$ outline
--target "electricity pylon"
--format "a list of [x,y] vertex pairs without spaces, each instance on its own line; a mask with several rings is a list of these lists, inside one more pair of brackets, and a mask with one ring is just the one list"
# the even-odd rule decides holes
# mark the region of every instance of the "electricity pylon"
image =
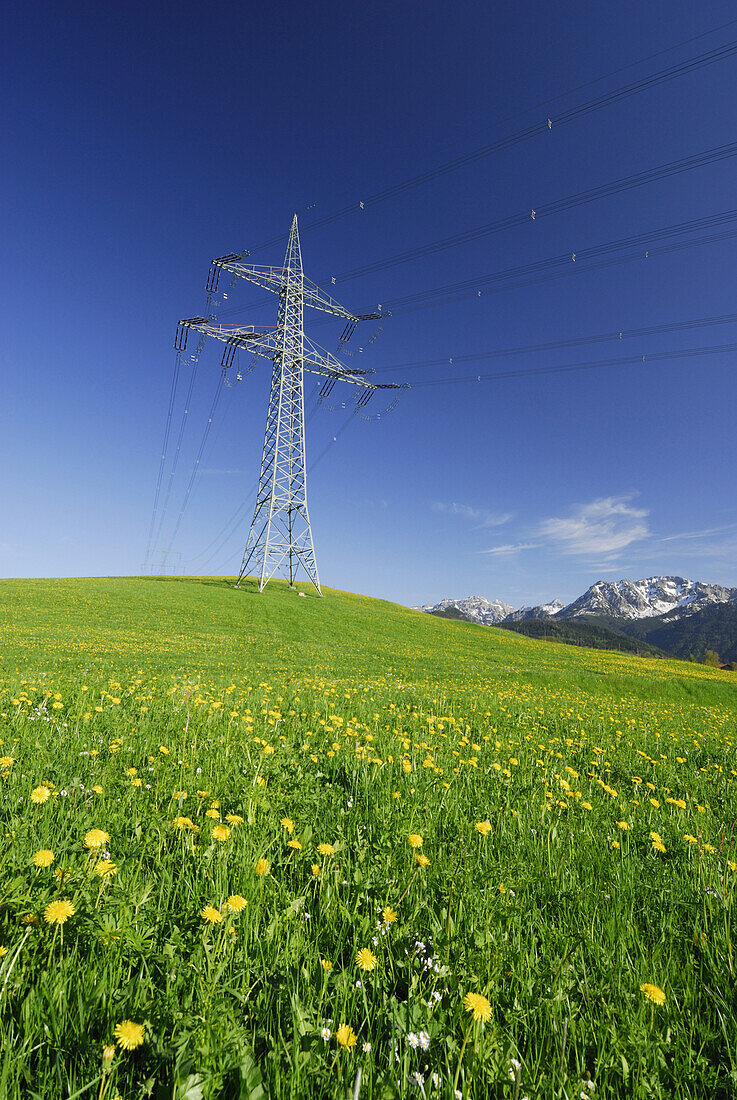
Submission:
[[303,274],[297,218],[294,214],[283,267],[244,265],[241,255],[229,255],[212,261],[207,287],[208,292],[215,293],[221,271],[226,271],[279,295],[276,328],[249,325],[223,326],[201,317],[180,320],[175,347],[184,350],[188,328],[227,343],[222,362],[223,368],[231,366],[237,348],[243,348],[272,360],[273,367],[260,476],[253,518],[236,586],[255,564],[260,593],[279,568],[286,564],[291,587],[300,564],[320,596],[321,591],[307,502],[307,480],[304,413],[304,371],[325,377],[320,396],[327,396],[337,381],[346,381],[362,389],[356,406],[365,405],[376,389],[400,389],[396,384],[377,385],[367,381],[364,371],[348,369],[336,358],[304,335],[304,305],[308,305],[346,320],[342,339],[348,340],[359,321],[382,316],[378,313],[356,315],[340,304]]

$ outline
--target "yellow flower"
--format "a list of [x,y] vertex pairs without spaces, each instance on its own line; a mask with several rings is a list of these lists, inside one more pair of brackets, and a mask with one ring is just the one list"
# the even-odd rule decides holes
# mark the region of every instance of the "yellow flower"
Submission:
[[640,985],[640,989],[647,999],[658,1005],[664,1004],[666,999],[665,993],[658,986],[648,983],[644,983]]
[[490,822],[487,820],[475,823],[475,829],[481,836],[486,837],[490,832],[492,827]]
[[172,822],[173,826],[182,829],[193,829],[194,825],[191,819],[186,816],[178,816]]
[[220,815],[219,810],[214,808],[213,808],[207,810],[205,816],[212,819],[219,819]]
[[270,862],[266,858],[261,858],[257,861],[255,869],[258,876],[264,876],[269,874],[271,866]]
[[422,853],[415,853],[415,860],[417,864],[420,868],[424,868],[430,865],[430,861],[428,857]]
[[648,799],[652,805],[656,808],[660,808],[660,803],[657,799],[653,798]]
[[0,757],[0,767],[5,768],[10,768],[15,762],[14,758],[8,756]]
[[108,1069],[115,1056],[116,1050],[115,1045],[107,1044],[103,1048],[102,1055],[103,1067]]
[[43,786],[38,786],[32,790],[30,797],[32,803],[37,804],[42,804],[50,798],[50,793],[47,787]]
[[212,838],[217,841],[222,842],[227,841],[231,835],[231,831],[229,827],[222,824],[217,824],[212,831]]
[[325,972],[329,972],[333,967],[333,963],[330,960],[324,959],[321,962],[322,967]]
[[287,843],[289,847],[295,850],[301,850],[302,846],[301,842],[297,838],[293,839],[290,839]]
[[317,850],[319,854],[326,856],[330,856],[335,854],[335,848],[333,844],[326,843],[322,843],[317,846]]
[[167,747],[163,746],[159,746],[159,752],[163,755],[169,755],[170,751]]
[[128,1020],[125,1020],[115,1026],[114,1035],[118,1041],[118,1045],[125,1050],[133,1050],[143,1044],[145,1032],[144,1025]]
[[212,924],[221,923],[223,919],[222,915],[218,909],[208,905],[203,908],[200,915],[205,922]]
[[350,1025],[344,1023],[340,1025],[336,1032],[336,1040],[341,1047],[350,1049],[356,1046],[357,1040],[357,1036]]
[[1,957],[5,956],[8,952],[8,948],[3,945],[0,945],[0,957]]
[[231,895],[227,900],[226,904],[229,910],[233,912],[240,912],[247,906],[247,901],[243,896],[235,894],[237,895]]
[[384,925],[388,925],[397,921],[397,912],[390,906],[385,906],[382,912],[382,917]]
[[102,794],[103,790],[102,786],[96,784],[91,788],[94,792],[98,794]]
[[311,864],[311,872],[313,876],[320,877],[321,867],[317,864]]
[[613,849],[618,849],[620,848],[620,844],[618,841],[614,840],[611,845]]
[[422,846],[423,842],[423,837],[418,834],[410,834],[407,839],[410,847],[414,849],[418,849]]
[[463,1006],[468,1012],[473,1014],[474,1021],[479,1022],[487,1022],[491,1019],[492,1013],[491,1005],[487,998],[480,994],[469,992],[463,997]]
[[294,823],[289,817],[283,817],[280,822],[283,828],[291,835],[294,830]]
[[229,813],[231,814],[227,814],[225,819],[230,825],[234,826],[244,822],[244,818],[240,815],[233,813]]
[[41,849],[34,854],[32,861],[35,866],[39,868],[45,868],[50,866],[54,861],[54,854],[52,850],[48,849]]
[[75,908],[71,901],[64,899],[52,902],[45,907],[44,914],[45,923],[52,924],[63,925],[66,921],[75,914]]
[[137,775],[137,768],[135,767],[131,767],[127,769],[126,770],[126,774],[132,777],[133,776]]
[[364,948],[359,950],[356,956],[356,962],[359,968],[364,971],[372,971],[375,969],[377,961],[377,957],[369,948]]
[[117,873],[118,869],[117,865],[110,860],[101,860],[96,865],[94,869],[95,874],[101,877],[108,877]]
[[694,844],[697,843],[697,838],[692,835],[688,834],[684,834],[684,839],[690,843]]
[[737,862],[731,861],[727,861],[727,865],[729,869],[733,872],[737,872]]
[[88,831],[84,837],[84,844],[87,849],[92,850],[99,848],[106,844],[110,839],[110,835],[106,832],[100,829],[95,828]]
[[619,829],[623,831],[629,831],[630,827],[627,821],[624,820],[616,822]]

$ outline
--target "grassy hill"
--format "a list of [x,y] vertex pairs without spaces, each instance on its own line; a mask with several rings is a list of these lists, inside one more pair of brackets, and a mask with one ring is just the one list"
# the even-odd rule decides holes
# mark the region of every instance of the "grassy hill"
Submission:
[[337,591],[300,597],[283,585],[235,590],[221,578],[0,581],[0,977],[0,1095],[9,1098],[220,1100],[309,1097],[390,1100],[571,1096],[724,1098],[734,1095],[733,1052],[737,1047],[737,995],[732,981],[736,795],[737,690],[732,676],[701,666],[534,640]]

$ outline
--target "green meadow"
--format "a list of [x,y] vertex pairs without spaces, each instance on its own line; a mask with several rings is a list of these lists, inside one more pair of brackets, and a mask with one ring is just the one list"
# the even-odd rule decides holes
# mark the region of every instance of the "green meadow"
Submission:
[[428,616],[385,602],[327,589],[323,599],[273,584],[260,596],[251,581],[238,591],[222,577],[0,581],[0,1098],[211,1100],[285,1098],[510,1098],[727,1098],[737,1095],[737,1003],[733,938],[737,851],[737,678],[702,666],[532,641],[516,634]]

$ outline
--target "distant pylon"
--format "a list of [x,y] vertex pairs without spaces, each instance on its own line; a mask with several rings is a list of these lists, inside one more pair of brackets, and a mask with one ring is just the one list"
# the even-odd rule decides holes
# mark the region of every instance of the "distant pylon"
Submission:
[[[186,346],[186,329],[195,329],[235,347],[244,347],[272,360],[273,366],[261,468],[255,508],[236,586],[254,569],[261,592],[278,569],[284,568],[292,587],[300,565],[320,596],[321,591],[308,508],[304,410],[304,371],[326,377],[321,393],[326,396],[337,381],[347,381],[363,389],[356,403],[363,406],[375,389],[400,389],[396,384],[375,385],[366,380],[362,371],[348,369],[304,335],[304,304],[346,319],[345,339],[349,339],[358,321],[381,317],[381,313],[354,315],[303,275],[297,215],[293,218],[283,268],[243,265],[240,256],[231,255],[213,261],[208,282],[208,291],[216,292],[220,270],[227,270],[279,295],[277,328],[258,331],[254,325],[223,326],[198,318],[180,321],[176,347]],[[233,352],[226,349],[223,359],[223,369],[232,364]]]

